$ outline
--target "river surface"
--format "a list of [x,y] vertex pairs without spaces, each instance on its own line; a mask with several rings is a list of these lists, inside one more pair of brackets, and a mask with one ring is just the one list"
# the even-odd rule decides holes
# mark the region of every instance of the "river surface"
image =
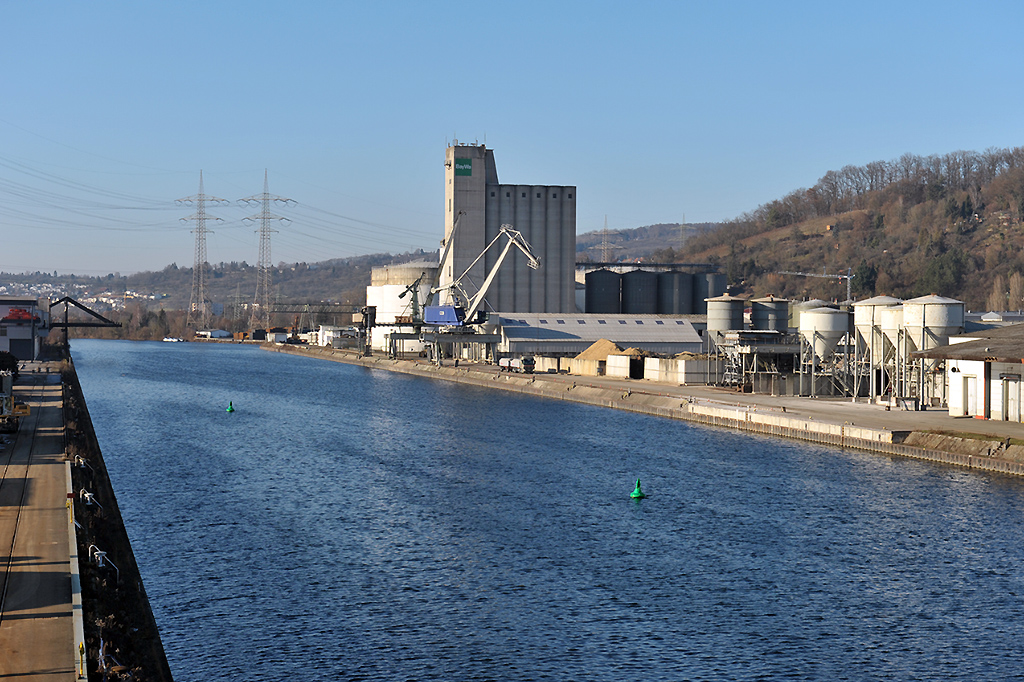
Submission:
[[[1000,680],[1024,677],[1024,480],[721,430],[663,419],[494,391],[231,345],[74,340],[71,349],[175,680],[580,680]],[[639,502],[628,498],[638,477],[649,497]]]

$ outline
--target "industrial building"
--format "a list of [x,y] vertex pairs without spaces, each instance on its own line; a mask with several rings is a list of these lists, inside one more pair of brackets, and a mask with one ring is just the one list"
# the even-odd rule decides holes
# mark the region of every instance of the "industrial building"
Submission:
[[728,295],[708,299],[706,348],[725,357],[725,382],[751,391],[813,396],[828,395],[862,398],[910,408],[945,405],[949,399],[942,364],[919,353],[942,345],[964,330],[964,307],[960,301],[932,295],[904,301],[890,297],[877,297],[852,304],[852,311],[817,299],[794,304],[772,297],[750,301],[750,323],[745,318],[748,300]]
[[702,318],[687,318],[653,315],[599,315],[576,313],[567,315],[546,313],[542,314],[500,314],[497,322],[501,339],[498,350],[505,355],[535,355],[571,357],[583,352],[598,340],[606,339],[622,347],[630,347],[654,353],[670,355],[685,352],[700,352],[702,344]]
[[487,246],[501,235],[501,225],[509,225],[524,236],[542,265],[537,269],[528,268],[528,260],[522,253],[514,252],[500,270],[487,293],[485,310],[502,312],[575,313],[576,190],[574,186],[499,184],[493,151],[482,145],[464,145],[454,140],[445,153],[445,241],[454,240],[445,262],[440,264],[439,286],[446,296],[463,273],[461,286],[467,299],[476,293],[499,256],[494,250],[485,252]]
[[39,356],[42,340],[47,336],[49,329],[49,307],[41,306],[39,300],[33,297],[17,296],[0,297],[0,351],[10,352],[19,360],[35,360]]
[[924,362],[943,363],[944,376],[948,391],[947,409],[950,416],[969,417],[1016,422],[1022,422],[1022,377],[1024,366],[1024,323],[957,335],[949,339],[948,344],[916,353]]

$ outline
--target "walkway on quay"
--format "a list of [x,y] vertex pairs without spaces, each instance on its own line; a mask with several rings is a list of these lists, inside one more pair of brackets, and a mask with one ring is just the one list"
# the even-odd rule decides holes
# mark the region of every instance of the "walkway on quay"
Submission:
[[66,505],[70,476],[64,453],[64,431],[60,374],[54,366],[42,363],[27,363],[16,386],[16,397],[30,405],[31,416],[23,418],[17,435],[7,434],[0,446],[0,679],[40,682],[76,680],[79,674],[76,644],[82,641],[80,592],[73,606],[73,579],[77,577],[77,554]]

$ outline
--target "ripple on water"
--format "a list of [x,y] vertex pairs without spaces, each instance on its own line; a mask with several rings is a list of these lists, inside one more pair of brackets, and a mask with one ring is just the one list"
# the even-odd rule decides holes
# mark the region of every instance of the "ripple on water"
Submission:
[[[72,351],[172,667],[178,682],[216,678],[418,680],[822,679],[1006,679],[1024,674],[1021,566],[1023,482],[913,462],[703,428],[677,422],[494,392],[234,346],[76,341]],[[637,476],[651,497],[638,503],[627,499]],[[223,412],[230,399],[238,412]]]

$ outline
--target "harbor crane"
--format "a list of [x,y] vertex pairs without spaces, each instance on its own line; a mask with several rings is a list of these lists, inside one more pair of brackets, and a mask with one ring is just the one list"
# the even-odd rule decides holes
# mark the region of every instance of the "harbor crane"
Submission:
[[848,268],[846,274],[829,274],[824,268],[822,273],[799,272],[789,271],[781,271],[777,274],[789,275],[846,280],[847,294],[847,301],[852,301],[851,284],[852,280],[856,275],[852,273],[852,269]]
[[423,323],[422,308],[433,306],[435,294],[438,290],[439,279],[454,242],[455,233],[463,216],[465,215],[465,211],[459,211],[447,240],[440,241],[443,248],[440,255],[439,264],[430,283],[430,289],[421,307],[419,299],[419,287],[426,276],[425,272],[398,295],[399,300],[411,294],[410,308],[412,324],[418,329]]
[[425,271],[413,282],[406,287],[398,296],[399,300],[411,294],[410,308],[412,323],[418,327],[423,322],[419,302],[419,288],[426,275]]
[[[503,224],[495,237],[460,276],[451,283],[440,287],[435,285],[431,288],[430,299],[432,303],[434,295],[442,291],[448,291],[451,301],[448,305],[435,305],[431,304],[424,306],[424,322],[429,325],[455,327],[480,323],[477,318],[483,304],[485,296],[504,261],[513,247],[517,247],[527,258],[527,265],[532,269],[539,269],[540,260],[533,254],[532,249],[520,232],[513,229],[512,225]],[[468,296],[463,288],[462,283],[473,268],[502,237],[509,239],[506,243],[480,288],[472,297]],[[454,227],[441,260],[442,268],[453,241]]]

